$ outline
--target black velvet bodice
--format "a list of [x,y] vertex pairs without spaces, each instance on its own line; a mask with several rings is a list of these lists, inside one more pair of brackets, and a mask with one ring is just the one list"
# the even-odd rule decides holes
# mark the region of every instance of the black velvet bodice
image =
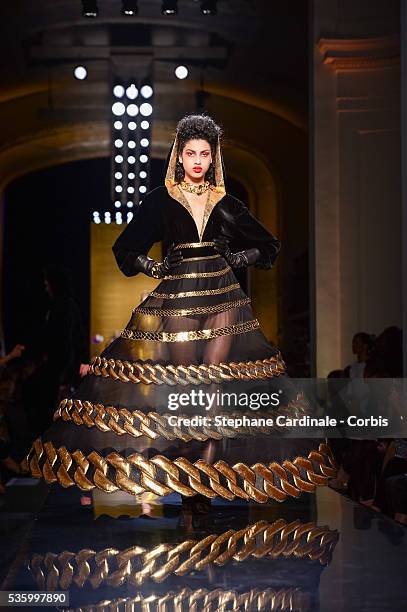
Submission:
[[[144,198],[133,219],[120,235],[113,246],[113,251],[119,267],[125,275],[130,276],[137,274],[133,263],[139,254],[147,254],[154,243],[162,241],[164,255],[171,243],[180,243],[199,242],[198,228],[193,217],[182,204],[171,196],[163,185],[151,191]],[[214,238],[222,235],[229,239],[232,251],[247,249],[255,247],[261,251],[260,265],[264,268],[271,268],[280,248],[280,241],[256,219],[242,202],[227,193],[213,208],[208,218],[202,237],[202,242],[210,241]]]

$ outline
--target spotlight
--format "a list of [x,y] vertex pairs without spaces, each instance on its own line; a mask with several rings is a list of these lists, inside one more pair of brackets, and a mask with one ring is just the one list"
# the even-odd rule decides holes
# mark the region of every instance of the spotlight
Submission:
[[176,15],[178,12],[177,4],[177,0],[163,0],[162,2],[162,6],[161,10],[163,15]]
[[131,211],[127,213],[127,221],[128,223],[132,220],[133,216],[133,214]]
[[130,149],[134,149],[136,146],[136,142],[132,140],[131,139],[128,143],[128,148]]
[[127,114],[132,117],[136,116],[137,115],[139,110],[137,105],[133,104],[129,104],[127,108]]
[[81,80],[85,80],[87,77],[87,68],[81,65],[80,66],[76,66],[74,69],[74,75],[76,79]]
[[123,187],[121,185],[117,185],[115,186],[115,190],[117,193],[121,193],[123,191]]
[[133,202],[132,201],[128,201],[127,203],[127,207],[130,208],[134,207],[133,206]]
[[110,225],[111,221],[110,213],[105,213],[105,223]]
[[216,15],[217,13],[217,0],[202,0],[201,3],[201,13],[205,15]]
[[146,138],[142,138],[140,141],[140,145],[143,147],[148,147],[149,145],[149,140]]
[[133,84],[131,84],[126,90],[126,95],[129,99],[134,100],[138,95],[138,91],[137,87]]
[[115,175],[114,175],[117,180],[118,180],[122,179],[123,176],[121,172],[115,172]]
[[112,111],[115,116],[120,116],[124,114],[126,109],[125,110],[125,105],[121,102],[114,102],[112,106]]
[[182,80],[188,77],[189,72],[187,67],[183,65],[180,65],[175,68],[175,75],[178,79]]
[[85,17],[90,18],[94,18],[98,16],[99,10],[98,12],[97,1],[95,0],[82,0],[82,15]]
[[134,172],[130,172],[128,175],[128,180],[133,180],[135,179],[135,175]]
[[142,193],[146,193],[147,189],[146,186],[141,185],[139,188],[139,192]]
[[139,177],[143,179],[144,179],[148,176],[147,175],[146,171],[142,170],[141,172],[140,170]]
[[118,200],[117,199],[114,203],[114,204],[116,208],[120,208],[121,204],[122,203]]
[[115,158],[115,162],[120,164],[121,163],[123,162],[123,156],[121,155],[116,155]]
[[120,139],[116,139],[114,142],[115,147],[117,148],[121,148],[123,145],[123,141]]
[[145,86],[142,86],[140,91],[142,96],[147,99],[151,97],[153,95],[153,91],[152,87],[148,85],[143,85]]
[[118,130],[122,129],[123,125],[121,121],[115,121],[114,124],[114,128]]
[[136,160],[134,156],[129,156],[127,159],[128,163],[130,164],[134,164]]
[[140,114],[146,117],[151,115],[153,110],[152,107],[152,105],[148,103],[142,103],[140,107]]
[[137,124],[135,122],[131,121],[128,124],[128,129],[131,130],[135,130],[137,128]]
[[143,154],[144,155],[140,155],[139,160],[142,163],[147,163],[148,159],[148,156]]
[[127,193],[132,194],[133,194],[135,190],[134,187],[130,186],[127,189]]
[[137,0],[122,0],[122,14],[126,16],[132,16],[136,15],[138,11]]
[[140,125],[142,129],[147,130],[150,126],[149,122],[145,120],[143,120]]
[[121,85],[115,85],[113,89],[113,93],[115,97],[120,98],[124,96],[125,91],[123,86]]

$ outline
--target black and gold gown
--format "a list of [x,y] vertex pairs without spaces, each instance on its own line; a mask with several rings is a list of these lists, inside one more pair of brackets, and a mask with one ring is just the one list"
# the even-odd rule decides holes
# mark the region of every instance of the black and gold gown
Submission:
[[[134,263],[139,254],[147,254],[154,243],[162,241],[164,255],[172,242],[183,254],[183,262],[163,279],[141,304],[135,308],[125,329],[91,364],[90,370],[73,398],[64,399],[56,410],[53,424],[33,445],[25,461],[33,476],[68,487],[75,485],[86,491],[96,488],[109,492],[120,490],[136,495],[148,491],[161,496],[175,491],[185,496],[200,494],[210,497],[252,499],[261,503],[271,498],[282,501],[289,495],[297,496],[302,491],[312,491],[316,485],[325,484],[334,471],[329,449],[308,439],[299,449],[289,441],[245,436],[243,444],[239,433],[230,428],[169,426],[168,395],[203,390],[208,393],[220,388],[246,391],[260,384],[286,385],[285,367],[278,348],[269,342],[261,330],[250,303],[226,260],[214,250],[213,238],[223,235],[229,239],[232,252],[257,247],[262,255],[256,266],[271,269],[280,248],[279,240],[256,220],[244,204],[225,192],[222,172],[217,172],[216,184],[208,192],[202,226],[199,232],[187,201],[168,168],[165,185],[155,189],[145,196],[135,216],[116,241],[113,251],[120,269],[127,276],[135,275]],[[233,408],[216,405],[217,413],[233,412]],[[209,414],[201,408],[195,408],[195,414]],[[185,406],[176,413],[187,413],[191,406]],[[218,151],[218,169],[222,168]]]

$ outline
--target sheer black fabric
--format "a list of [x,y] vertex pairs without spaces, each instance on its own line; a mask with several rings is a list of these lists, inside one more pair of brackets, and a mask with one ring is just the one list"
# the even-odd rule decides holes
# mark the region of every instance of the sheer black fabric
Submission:
[[[167,192],[166,187],[159,187],[146,195],[131,223],[126,227],[113,246],[113,252],[120,270],[129,277],[138,274],[133,264],[139,254],[147,254],[154,243],[162,241],[164,256],[170,244],[175,243],[185,256],[182,264],[165,277],[141,304],[134,309],[122,334],[105,349],[101,356],[113,364],[117,362],[140,363],[147,365],[182,366],[242,363],[275,358],[280,351],[263,335],[249,299],[240,286],[233,271],[222,256],[216,253],[212,243],[213,238],[222,235],[229,239],[232,252],[257,247],[261,253],[260,266],[271,269],[280,248],[280,241],[255,218],[241,202],[227,194],[215,204],[207,218],[201,242],[195,220],[187,209]],[[42,442],[51,441],[56,448],[64,447],[71,452],[79,449],[83,453],[96,451],[104,455],[113,450],[127,456],[135,451],[151,456],[164,450],[167,457],[187,456],[192,460],[203,458],[210,461],[228,454],[231,460],[264,461],[295,456],[298,452],[298,443],[282,441],[243,445],[242,440],[194,441],[186,444],[178,440],[154,439],[115,432],[114,422],[108,427],[65,420],[59,417],[42,437]],[[109,376],[88,374],[73,399],[107,407],[124,408],[130,412],[137,411],[168,414],[168,393],[188,392],[193,387],[183,385],[131,383]],[[264,381],[263,391],[283,389],[287,403],[297,394],[285,375]],[[237,383],[241,392],[253,388],[254,381]],[[218,384],[201,385],[205,392],[215,392]],[[305,442],[306,449],[311,449],[315,444]],[[219,405],[215,410],[225,412]]]

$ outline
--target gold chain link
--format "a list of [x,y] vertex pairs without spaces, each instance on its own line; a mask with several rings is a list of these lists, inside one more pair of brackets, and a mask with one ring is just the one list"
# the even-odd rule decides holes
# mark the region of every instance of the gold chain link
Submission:
[[185,386],[192,384],[196,385],[216,383],[235,380],[260,380],[274,377],[285,373],[286,368],[280,353],[268,359],[244,362],[233,362],[214,364],[206,364],[183,366],[153,364],[116,360],[112,358],[108,359],[99,356],[93,359],[90,365],[89,374],[111,378],[125,382],[149,384],[165,384],[173,386],[179,384]]
[[174,492],[189,497],[198,493],[209,498],[219,496],[230,501],[237,497],[246,501],[253,500],[259,503],[266,503],[270,498],[281,502],[290,497],[298,498],[302,492],[315,492],[316,486],[324,486],[328,484],[329,479],[336,477],[337,469],[331,450],[327,444],[320,444],[318,450],[311,451],[307,457],[298,456],[292,461],[287,459],[280,463],[274,461],[267,465],[260,462],[250,466],[240,462],[231,466],[223,459],[212,465],[201,459],[192,464],[185,456],[172,460],[160,454],[148,459],[138,452],[125,456],[117,452],[111,452],[105,457],[94,450],[85,456],[80,449],[71,452],[64,447],[55,448],[51,441],[42,442],[39,437],[33,444],[26,458],[22,463],[22,469],[29,470],[34,478],[44,478],[48,484],[58,483],[65,487],[77,486],[85,492],[97,488],[107,492],[122,490],[134,495],[148,491],[160,496],[164,496]]
[[[255,412],[255,419],[268,419],[273,418],[273,426],[255,426],[251,425],[239,426],[224,425],[213,427],[207,425],[187,426],[183,424],[183,418],[191,418],[191,415],[177,414],[179,425],[170,425],[168,419],[171,415],[148,411],[135,410],[131,412],[127,409],[76,399],[67,398],[61,401],[58,408],[54,414],[53,420],[73,421],[77,426],[96,427],[103,432],[112,432],[118,435],[129,435],[135,438],[144,436],[152,440],[162,437],[167,440],[174,440],[179,439],[185,442],[193,440],[205,441],[211,439],[237,438],[250,435],[269,434],[271,430],[279,431],[283,429],[288,430],[288,426],[280,427],[275,424],[276,417],[282,415],[292,418],[299,418],[309,413],[309,405],[305,398],[302,396],[289,402],[286,406],[267,412]],[[247,412],[230,411],[217,413],[216,416],[231,419],[246,417],[253,418],[253,411]]]
[[103,585],[116,588],[125,584],[132,586],[142,586],[148,579],[160,583],[170,576],[185,576],[192,572],[201,571],[212,565],[222,566],[232,561],[242,563],[248,558],[306,558],[328,566],[339,536],[337,530],[332,530],[327,526],[318,526],[313,522],[304,523],[297,519],[289,523],[282,519],[278,519],[272,523],[262,520],[239,530],[230,529],[221,534],[213,533],[208,535],[201,540],[188,539],[177,543],[162,543],[149,549],[135,544],[124,550],[106,548],[97,552],[89,547],[75,553],[70,551],[59,553],[33,554],[29,563],[29,567],[39,588],[45,590],[67,590],[74,584],[80,588],[97,588]]
[[241,288],[239,283],[233,283],[233,284],[223,287],[215,289],[202,290],[188,291],[183,292],[166,294],[167,293],[161,293],[154,291],[151,292],[150,295],[157,298],[166,299],[175,299],[193,297],[209,296],[214,295],[218,295],[230,292]]

